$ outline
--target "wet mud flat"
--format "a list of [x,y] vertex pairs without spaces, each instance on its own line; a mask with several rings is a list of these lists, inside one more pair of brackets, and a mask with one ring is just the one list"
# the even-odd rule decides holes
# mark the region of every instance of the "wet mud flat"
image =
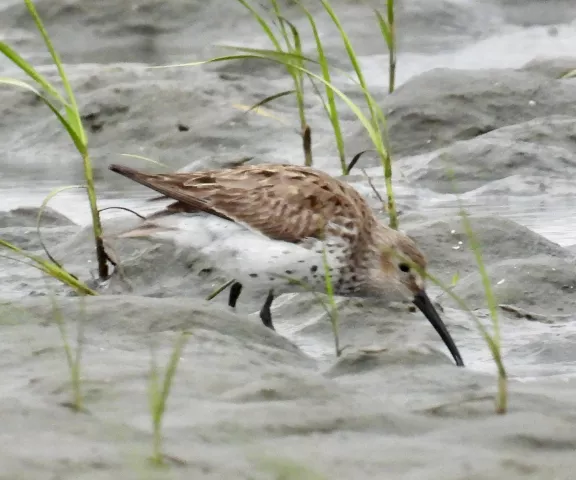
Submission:
[[[227,277],[213,265],[193,252],[141,240],[112,241],[124,273],[99,287],[98,297],[81,298],[31,268],[0,257],[0,326],[4,364],[1,391],[0,479],[72,478],[88,480],[126,478],[350,479],[354,478],[441,479],[570,479],[575,468],[576,370],[574,315],[576,279],[573,248],[556,243],[517,222],[494,215],[473,213],[471,217],[499,305],[504,360],[510,376],[508,414],[494,414],[496,378],[491,355],[470,318],[438,289],[430,290],[467,364],[458,369],[424,317],[404,308],[355,299],[339,299],[341,342],[349,347],[336,359],[328,315],[312,296],[304,294],[280,296],[272,311],[278,334],[265,329],[257,315],[264,293],[245,290],[235,312],[226,306],[226,293],[207,303],[205,297]],[[301,161],[298,134],[283,124],[230,107],[237,103],[249,104],[290,86],[281,69],[249,62],[190,69],[148,71],[146,65],[208,57],[208,44],[261,42],[249,18],[238,7],[223,14],[222,3],[141,2],[129,9],[117,3],[38,2],[38,7],[65,59],[90,132],[96,180],[109,205],[127,206],[146,214],[146,190],[126,184],[106,171],[124,152],[156,158],[174,169],[217,167],[249,155],[251,163]],[[559,77],[576,66],[576,59],[555,54],[502,68],[431,68],[408,79],[391,95],[380,94],[390,127],[401,228],[413,237],[428,256],[431,272],[449,284],[456,275],[455,290],[484,321],[489,322],[483,288],[465,230],[457,213],[425,208],[455,201],[455,193],[471,209],[485,197],[569,201],[575,190],[576,147],[576,80]],[[418,1],[402,8],[402,54],[446,54],[457,39],[463,46],[507,38],[501,33],[542,35],[554,26],[557,45],[574,33],[572,2],[557,1],[545,16],[532,1],[521,8],[508,1],[478,3],[446,2],[441,7]],[[74,151],[44,106],[23,92],[1,89],[0,98],[1,183],[6,186],[80,183],[81,165]],[[82,279],[90,283],[95,269],[90,228],[81,222],[84,199],[71,193],[44,214],[42,237],[54,257]],[[148,463],[152,440],[147,388],[152,350],[163,367],[180,331],[190,331],[168,403],[163,429],[170,468],[157,470]],[[0,237],[32,252],[43,252],[36,231],[37,201],[8,199],[9,187],[0,191],[11,207],[0,212]],[[0,22],[10,41],[40,63],[47,61],[20,1],[0,1]],[[70,410],[70,377],[56,319],[63,319],[73,345],[78,327],[83,331],[82,384],[87,412]],[[334,144],[320,103],[309,102],[317,166],[338,176]],[[366,33],[363,12],[344,1],[336,3],[369,63],[378,32]],[[343,111],[349,154],[368,148],[369,142],[352,115]],[[104,228],[109,238],[136,219],[121,212],[105,217]],[[357,171],[347,179],[379,210],[380,205],[364,175]],[[381,166],[369,154],[361,159],[376,188],[384,189]],[[297,112],[289,98],[275,103],[275,112],[296,125]],[[83,42],[70,40],[79,24],[86,33]],[[336,55],[337,35],[327,30],[327,42]],[[192,32],[203,38],[202,45],[189,46]],[[438,20],[435,30],[421,30],[431,17]],[[3,60],[2,76],[15,74]],[[144,168],[137,160],[122,158],[128,165]]]

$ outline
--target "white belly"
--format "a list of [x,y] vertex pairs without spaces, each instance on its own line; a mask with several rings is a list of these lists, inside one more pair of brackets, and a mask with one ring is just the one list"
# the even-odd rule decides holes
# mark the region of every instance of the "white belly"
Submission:
[[327,238],[325,242],[331,246],[323,251],[324,243],[315,239],[307,242],[306,248],[289,242],[273,240],[242,225],[210,215],[200,214],[176,214],[159,219],[154,219],[154,224],[172,229],[153,233],[149,236],[157,240],[173,242],[180,247],[197,251],[217,267],[242,283],[261,288],[274,288],[277,293],[312,290],[325,292],[325,261],[331,268],[331,279],[333,283],[338,281],[344,257],[344,245],[334,247],[334,239]]

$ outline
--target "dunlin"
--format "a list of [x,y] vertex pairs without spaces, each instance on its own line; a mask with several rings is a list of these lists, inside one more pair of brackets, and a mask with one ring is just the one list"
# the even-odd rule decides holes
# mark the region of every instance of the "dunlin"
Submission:
[[329,266],[330,277],[336,296],[376,297],[388,300],[411,300],[429,320],[446,345],[457,365],[463,366],[463,360],[451,336],[427,295],[423,275],[427,260],[413,240],[403,233],[380,223],[363,197],[351,186],[317,169],[286,164],[263,164],[187,173],[147,174],[125,166],[111,165],[109,169],[163,194],[154,200],[169,202],[121,237],[146,237],[174,242],[178,245],[200,251],[237,280],[232,287],[229,302],[233,307],[244,283],[268,290],[268,296],[260,314],[263,324],[274,329],[270,309],[275,296],[304,289],[325,292],[325,266]]

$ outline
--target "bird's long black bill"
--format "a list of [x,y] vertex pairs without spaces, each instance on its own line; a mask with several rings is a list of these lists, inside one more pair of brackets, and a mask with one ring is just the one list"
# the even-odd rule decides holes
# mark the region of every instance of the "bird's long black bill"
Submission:
[[433,305],[425,291],[423,289],[414,296],[413,302],[427,318],[440,336],[444,342],[454,359],[457,366],[464,366],[464,362],[456,345],[446,327]]

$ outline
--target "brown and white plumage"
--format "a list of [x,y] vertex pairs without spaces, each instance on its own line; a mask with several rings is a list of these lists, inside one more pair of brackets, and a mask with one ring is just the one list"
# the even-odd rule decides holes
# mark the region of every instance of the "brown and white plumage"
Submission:
[[170,204],[150,216],[140,225],[123,236],[146,236],[159,239],[168,239],[218,259],[218,265],[241,281],[265,286],[276,292],[298,291],[302,289],[286,278],[306,283],[307,288],[325,291],[324,260],[328,263],[335,292],[340,295],[371,296],[393,300],[410,298],[423,310],[447,344],[457,363],[463,363],[447,331],[424,292],[424,280],[418,272],[426,269],[425,257],[409,237],[380,223],[367,203],[357,191],[349,185],[313,168],[279,164],[260,165],[244,165],[232,168],[186,173],[148,174],[123,166],[111,165],[110,169],[160,193]]

